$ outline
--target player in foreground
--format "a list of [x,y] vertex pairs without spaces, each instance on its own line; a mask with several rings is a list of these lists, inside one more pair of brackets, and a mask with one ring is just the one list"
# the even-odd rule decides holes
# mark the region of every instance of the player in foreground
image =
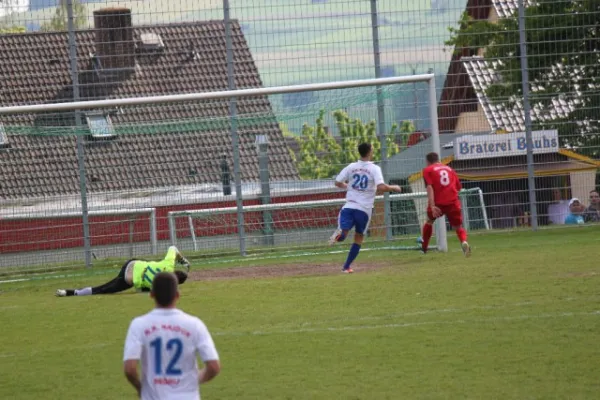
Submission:
[[422,234],[422,238],[419,238],[423,253],[427,253],[429,242],[433,232],[433,222],[438,218],[446,215],[451,225],[455,230],[465,256],[469,257],[471,253],[471,249],[467,241],[467,232],[462,226],[462,213],[459,193],[462,188],[459,178],[453,169],[441,163],[437,153],[433,152],[426,155],[427,166],[422,172],[426,187],[428,202],[427,213],[428,219],[423,227]]
[[[127,333],[124,349],[124,372],[127,379],[136,390],[142,400],[168,399],[173,400],[200,400],[199,384],[206,383],[218,375],[221,367],[217,351],[212,338],[205,324],[199,319],[176,308],[176,303],[179,298],[177,279],[173,273],[160,272],[154,278],[150,295],[155,301],[156,307],[148,313],[132,320]],[[204,369],[198,370],[197,356],[204,362]],[[138,362],[141,362],[142,378],[141,382],[138,372]]]
[[353,273],[351,265],[358,255],[370,220],[375,199],[377,193],[389,191],[400,193],[402,189],[397,185],[385,185],[380,167],[372,163],[373,151],[371,144],[363,143],[357,147],[362,160],[351,164],[344,168],[336,178],[335,187],[347,190],[346,203],[341,210],[338,217],[338,228],[329,239],[330,245],[344,241],[351,229],[355,228],[354,241],[351,247],[346,261],[341,272],[348,273]]
[[150,291],[153,280],[157,273],[162,271],[175,273],[181,285],[187,280],[190,264],[175,246],[170,246],[163,260],[159,261],[131,260],[127,261],[122,267],[117,277],[109,282],[99,286],[93,287],[87,287],[80,289],[57,289],[56,297],[93,295],[118,293],[129,289],[133,287],[140,291]]

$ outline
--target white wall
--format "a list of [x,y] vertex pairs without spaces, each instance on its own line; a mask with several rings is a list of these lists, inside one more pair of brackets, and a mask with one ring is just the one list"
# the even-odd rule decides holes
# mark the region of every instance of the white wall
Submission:
[[595,189],[595,185],[596,171],[592,169],[592,171],[570,172],[570,178],[572,197],[578,198],[585,206],[589,205],[589,192]]

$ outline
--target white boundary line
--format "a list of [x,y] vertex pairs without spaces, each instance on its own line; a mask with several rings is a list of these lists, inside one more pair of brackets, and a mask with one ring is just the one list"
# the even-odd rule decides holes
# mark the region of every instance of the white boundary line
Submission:
[[10,279],[12,280],[8,280],[0,281],[0,284],[5,283],[22,282],[26,281],[30,281],[32,279]]
[[[200,261],[198,264],[207,265],[214,265],[240,263],[251,261],[257,261],[282,258],[281,259],[322,255],[347,253],[348,249],[342,249],[338,250],[332,250],[320,252],[308,252],[287,254],[283,254],[266,256],[258,254],[249,256],[244,258],[238,258],[213,261],[208,260],[205,262]],[[99,271],[95,274],[83,273],[63,273],[55,275],[45,275],[44,273],[34,274],[29,278],[25,278],[5,280],[0,280],[0,284],[19,282],[38,281],[54,279],[67,279],[85,276],[92,276],[114,274],[118,273],[118,269],[108,269]],[[378,247],[362,249],[361,252],[365,252],[383,250],[399,250],[403,246],[394,246]],[[243,266],[240,269],[246,268],[250,266]],[[435,246],[430,246],[430,248],[435,248]],[[417,248],[415,244],[415,252]]]
[[249,332],[235,331],[215,332],[212,336],[256,336],[279,335],[332,332],[386,329],[393,329],[414,327],[432,325],[449,325],[468,324],[489,323],[507,321],[505,322],[525,320],[574,317],[585,316],[600,316],[600,310],[588,312],[575,312],[551,313],[532,315],[523,315],[500,317],[449,320],[397,323],[373,325],[364,325],[333,327],[302,328],[285,330],[259,331],[247,331]]
[[[569,312],[536,314],[528,315],[528,314],[512,316],[483,318],[428,321],[369,325],[305,328],[280,330],[262,331],[250,331],[246,332],[238,331],[233,331],[215,332],[211,334],[214,336],[254,336],[285,335],[314,333],[318,333],[352,331],[407,328],[432,325],[454,325],[520,321],[542,319],[583,317],[588,316],[600,316],[600,310],[586,312]],[[30,357],[43,353],[61,351],[65,349],[64,347],[55,347],[36,350],[26,353],[0,353],[0,358],[25,357]],[[78,349],[89,349],[107,347],[115,342],[101,342],[101,343],[69,347],[69,350]]]
[[102,348],[110,345],[115,342],[102,342],[100,343],[94,343],[86,345],[74,346],[45,348],[28,352],[14,353],[0,353],[0,359],[4,358],[21,357],[31,357],[40,354],[44,353],[61,351],[66,350],[84,350]]
[[[233,331],[213,332],[212,336],[252,336],[285,335],[309,333],[317,333],[351,331],[406,328],[433,325],[451,325],[505,322],[541,319],[600,316],[600,310],[585,312],[565,312],[557,313],[525,314],[512,316],[481,318],[413,322],[365,325],[287,329],[264,331],[260,330],[256,331]],[[397,315],[402,316],[421,315],[431,313],[460,312],[466,311],[502,308],[507,306],[481,306],[461,309],[447,309],[416,311]],[[30,357],[42,353],[61,351],[65,348],[61,347],[55,347],[37,350],[27,353],[0,353],[0,358],[7,358],[25,356]],[[106,347],[114,343],[112,342],[102,342],[100,343],[70,347],[69,350],[78,349],[89,349]],[[540,305],[532,302],[524,302],[522,303],[516,303],[509,306]],[[365,320],[367,318],[360,318],[353,320],[347,320],[346,322]],[[570,298],[565,301],[577,300],[574,298]]]

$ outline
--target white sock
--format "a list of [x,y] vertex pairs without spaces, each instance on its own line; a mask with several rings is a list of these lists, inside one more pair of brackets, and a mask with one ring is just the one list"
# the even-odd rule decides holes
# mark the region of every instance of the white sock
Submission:
[[76,296],[80,296],[91,295],[92,293],[92,288],[90,287],[86,287],[86,288],[75,290],[75,294]]

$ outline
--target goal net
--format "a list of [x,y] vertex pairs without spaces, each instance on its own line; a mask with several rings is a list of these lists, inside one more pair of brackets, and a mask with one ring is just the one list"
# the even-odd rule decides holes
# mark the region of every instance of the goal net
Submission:
[[[257,247],[282,249],[323,247],[327,242],[332,232],[336,228],[340,207],[345,203],[345,199],[329,199],[245,206],[246,233],[252,246]],[[222,207],[218,208],[173,211],[168,213],[171,244],[177,245],[189,237],[194,251],[222,248],[231,248],[236,246],[236,241],[232,236],[227,241],[225,233],[235,226],[237,207]],[[377,196],[367,237],[378,245],[399,250],[421,249],[414,240],[420,233],[420,228],[426,219],[425,208],[427,200],[426,192],[404,194],[394,194],[390,196],[393,241],[385,241],[387,227],[384,220],[383,196]],[[479,188],[463,189],[459,195],[464,205],[463,214],[464,223],[467,230],[484,230],[490,229],[483,200],[483,193]]]
[[[346,193],[334,187],[334,177],[349,163],[359,159],[357,147],[360,142],[373,143],[376,163],[382,166],[386,183],[402,185],[404,195],[378,197],[369,231],[368,245],[413,248],[424,218],[425,196],[420,175],[426,153],[439,149],[434,75],[402,77],[284,87],[217,91],[206,88],[195,93],[143,98],[130,97],[96,101],[95,90],[110,96],[110,85],[95,80],[80,91],[85,95],[80,102],[0,107],[0,180],[0,236],[11,239],[2,241],[0,253],[13,255],[4,266],[35,265],[61,265],[102,259],[159,254],[173,242],[186,252],[196,251],[205,254],[247,254],[263,250],[287,250],[322,247],[337,225],[337,215]],[[462,194],[470,229],[485,229],[487,225],[482,193],[476,187]],[[438,248],[446,250],[446,229],[441,221],[436,232]],[[119,217],[126,209],[136,216],[151,208],[152,218]],[[60,215],[69,214],[68,224]]]

